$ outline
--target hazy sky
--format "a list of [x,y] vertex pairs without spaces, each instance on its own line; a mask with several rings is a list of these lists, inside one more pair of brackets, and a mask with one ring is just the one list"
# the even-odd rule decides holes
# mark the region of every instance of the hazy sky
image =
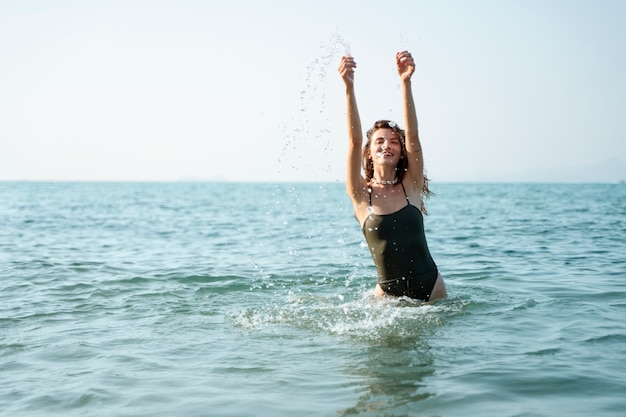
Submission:
[[418,63],[413,83],[427,168],[433,180],[464,180],[485,174],[496,176],[597,163],[612,158],[626,159],[626,1],[521,1],[271,1],[129,0],[121,1],[0,1],[0,180],[142,180],[215,179],[248,180],[344,180],[346,141],[344,88],[336,69],[341,55],[351,53],[357,61],[356,88],[364,128],[380,117],[401,121],[400,94],[394,59],[395,51],[409,49]]

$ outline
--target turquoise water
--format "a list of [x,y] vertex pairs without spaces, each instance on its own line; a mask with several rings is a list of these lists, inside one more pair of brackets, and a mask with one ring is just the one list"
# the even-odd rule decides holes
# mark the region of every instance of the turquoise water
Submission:
[[626,405],[626,189],[623,184],[433,184],[437,196],[428,202],[430,214],[425,219],[431,251],[447,281],[449,298],[431,306],[404,299],[374,299],[375,270],[341,184],[258,184],[0,183],[0,416],[297,416],[623,416]]

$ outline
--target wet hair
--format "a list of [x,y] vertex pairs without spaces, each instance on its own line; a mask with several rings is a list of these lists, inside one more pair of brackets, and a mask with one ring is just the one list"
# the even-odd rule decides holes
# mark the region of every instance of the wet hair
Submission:
[[[373,133],[379,129],[390,129],[399,136],[401,145],[401,157],[396,167],[396,177],[401,183],[408,169],[408,162],[406,144],[406,138],[405,131],[398,126],[395,122],[388,120],[377,120],[374,124],[366,133],[367,140],[363,148],[362,155],[362,167],[365,175],[366,181],[369,185],[373,177],[374,173],[374,167],[370,152],[370,147]],[[421,192],[422,200],[420,209],[425,215],[427,212],[424,200],[434,195],[430,190],[428,185],[430,181],[424,171],[424,181]]]

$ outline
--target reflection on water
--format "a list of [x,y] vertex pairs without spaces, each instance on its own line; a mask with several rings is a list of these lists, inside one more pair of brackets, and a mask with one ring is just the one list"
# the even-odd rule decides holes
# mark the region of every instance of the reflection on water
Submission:
[[424,379],[431,376],[435,373],[435,367],[428,343],[428,334],[423,334],[419,340],[410,340],[398,341],[398,345],[370,346],[364,347],[360,352],[359,356],[346,370],[347,375],[357,381],[358,400],[355,405],[342,411],[340,415],[345,416],[360,415],[381,415],[390,410],[408,412],[417,408],[421,402],[435,394],[428,390],[427,384]]

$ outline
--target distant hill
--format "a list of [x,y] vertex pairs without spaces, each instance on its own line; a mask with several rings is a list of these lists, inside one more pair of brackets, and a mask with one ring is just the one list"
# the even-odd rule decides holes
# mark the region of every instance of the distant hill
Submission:
[[524,171],[498,175],[487,173],[479,173],[467,177],[461,180],[467,181],[504,182],[587,182],[612,183],[626,182],[626,162],[617,158],[613,158],[597,163],[586,165]]
[[590,165],[566,167],[564,168],[539,171],[534,173],[535,178],[531,177],[530,172],[526,175],[531,179],[555,182],[607,182],[611,183],[616,182],[626,181],[626,162],[616,158],[613,158],[608,160]]

